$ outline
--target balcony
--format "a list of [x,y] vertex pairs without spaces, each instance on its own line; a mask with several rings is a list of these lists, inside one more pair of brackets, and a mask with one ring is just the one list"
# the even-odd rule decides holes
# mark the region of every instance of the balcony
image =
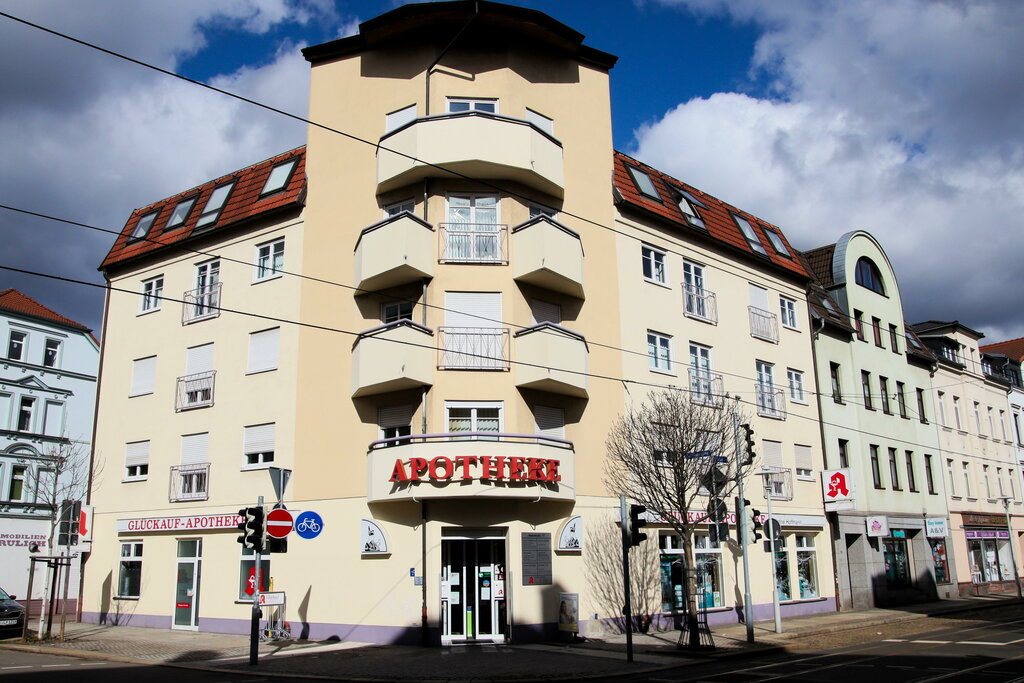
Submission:
[[217,282],[210,285],[185,292],[183,296],[182,324],[188,324],[218,317],[220,313],[221,289],[221,283]]
[[512,249],[515,256],[512,275],[514,280],[584,299],[583,249],[579,235],[547,216],[540,216],[512,229]]
[[507,225],[492,223],[439,223],[439,239],[438,260],[442,263],[458,263],[504,265],[508,263],[507,249],[508,232]]
[[718,320],[716,295],[712,292],[689,285],[684,285],[683,297],[684,301],[684,312],[686,316],[710,323],[717,324]]
[[722,375],[718,373],[713,373],[709,371],[690,368],[689,375],[691,401],[696,404],[719,408],[723,407],[725,398],[724,383]]
[[792,470],[787,468],[771,467],[764,467],[762,471],[764,480],[764,487],[766,498],[770,498],[773,500],[793,500],[793,487]]
[[765,385],[757,382],[756,386],[757,406],[757,412],[759,416],[782,420],[786,419],[785,395],[783,390],[777,390],[771,385]]
[[359,397],[423,386],[429,386],[432,382],[433,369],[431,363],[434,346],[432,330],[408,320],[399,321],[368,330],[359,335],[353,345],[352,368],[352,397]]
[[217,371],[207,371],[179,377],[177,381],[176,402],[176,412],[188,410],[212,406],[214,401],[215,376]]
[[509,434],[494,432],[465,432],[456,434],[432,434],[397,437],[371,443],[368,455],[368,502],[463,498],[491,498],[564,501],[575,501],[575,455],[572,442],[539,435]]
[[430,278],[434,276],[434,229],[427,223],[406,211],[362,230],[355,246],[355,278],[358,288],[366,290],[380,290]]
[[549,195],[560,197],[564,194],[564,167],[562,146],[558,141],[526,121],[482,112],[460,112],[416,119],[381,138],[377,156],[377,194],[382,193],[432,177],[453,177],[446,170],[476,179],[516,181]]
[[750,323],[750,330],[753,337],[775,343],[779,342],[777,315],[754,306],[748,306]]
[[560,326],[550,323],[543,323],[515,332],[517,363],[515,367],[515,386],[583,398],[587,397],[588,379],[587,375],[589,350],[584,337]]
[[169,502],[203,501],[209,498],[208,484],[209,480],[210,462],[170,466]]
[[437,368],[448,370],[459,369],[470,370],[509,370],[509,332],[508,328],[492,327],[440,327],[438,331],[438,353]]

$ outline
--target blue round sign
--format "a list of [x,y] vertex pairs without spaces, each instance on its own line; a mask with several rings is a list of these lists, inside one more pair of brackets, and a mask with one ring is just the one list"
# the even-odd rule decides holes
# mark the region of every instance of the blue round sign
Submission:
[[295,520],[295,525],[294,529],[298,536],[304,539],[310,539],[314,538],[320,534],[323,528],[323,521],[318,513],[311,511],[305,511],[298,515]]

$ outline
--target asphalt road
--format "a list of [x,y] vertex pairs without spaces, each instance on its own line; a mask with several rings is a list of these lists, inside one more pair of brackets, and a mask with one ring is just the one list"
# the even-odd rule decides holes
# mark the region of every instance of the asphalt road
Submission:
[[209,672],[154,665],[140,665],[115,662],[90,660],[47,653],[43,654],[4,650],[0,654],[0,683],[70,683],[138,683],[141,679],[149,683],[180,683],[184,677],[191,683],[255,683],[265,682],[270,679],[222,672]]

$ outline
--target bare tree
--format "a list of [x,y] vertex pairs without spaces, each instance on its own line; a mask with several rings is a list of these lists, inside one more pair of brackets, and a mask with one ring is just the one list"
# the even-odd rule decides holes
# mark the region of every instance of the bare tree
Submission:
[[607,456],[605,482],[610,491],[624,493],[629,500],[644,506],[663,523],[669,525],[681,539],[684,555],[686,622],[690,647],[700,646],[697,618],[697,568],[694,549],[694,535],[697,528],[705,528],[709,520],[709,489],[714,487],[718,500],[727,500],[736,486],[737,476],[743,476],[749,465],[744,463],[745,454],[737,457],[736,427],[742,419],[737,405],[721,396],[703,392],[691,392],[673,388],[650,392],[643,401],[629,406],[613,425],[606,440]]
[[50,445],[42,455],[34,492],[34,498],[37,503],[50,511],[50,528],[48,544],[52,551],[55,547],[55,539],[58,525],[60,521],[61,507],[65,501],[78,501],[84,499],[88,489],[90,477],[98,473],[90,474],[90,463],[87,444],[66,438],[62,438]]
[[[623,575],[620,528],[610,515],[600,523],[587,526],[586,571],[588,582],[592,587],[595,602],[602,612],[609,615],[620,615],[623,602]],[[652,616],[661,605],[659,554],[656,544],[647,543],[631,549],[631,561],[637,569],[631,576],[631,599],[633,607],[634,630],[638,632],[648,632],[652,621]],[[623,617],[612,617],[608,624],[609,628],[625,632]]]

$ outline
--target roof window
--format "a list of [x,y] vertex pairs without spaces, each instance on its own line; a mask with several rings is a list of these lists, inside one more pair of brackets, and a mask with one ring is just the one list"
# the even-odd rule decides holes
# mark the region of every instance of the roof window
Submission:
[[680,209],[689,223],[695,227],[706,228],[703,220],[696,211],[696,206],[707,208],[689,193],[677,187],[676,190],[679,194],[678,203]]
[[195,196],[181,201],[176,205],[164,230],[170,230],[182,226],[185,222],[197,199]]
[[661,198],[650,176],[645,172],[635,167],[626,165],[635,184],[640,192],[644,195],[660,202]]
[[735,214],[731,214],[736,223],[741,230],[749,245],[754,251],[763,255],[767,256],[766,250],[754,231],[750,223],[745,219]]
[[271,171],[261,192],[261,196],[282,190],[287,186],[297,162],[294,158],[277,165]]
[[206,205],[197,222],[196,227],[200,227],[214,223],[218,218],[234,185],[234,181],[218,187],[213,190]]
[[153,224],[158,212],[156,211],[143,215],[139,220],[131,234],[131,240],[138,240],[144,238],[149,232]]
[[772,230],[764,230],[772,246],[777,253],[788,258],[791,258],[791,254],[782,240],[780,235]]

